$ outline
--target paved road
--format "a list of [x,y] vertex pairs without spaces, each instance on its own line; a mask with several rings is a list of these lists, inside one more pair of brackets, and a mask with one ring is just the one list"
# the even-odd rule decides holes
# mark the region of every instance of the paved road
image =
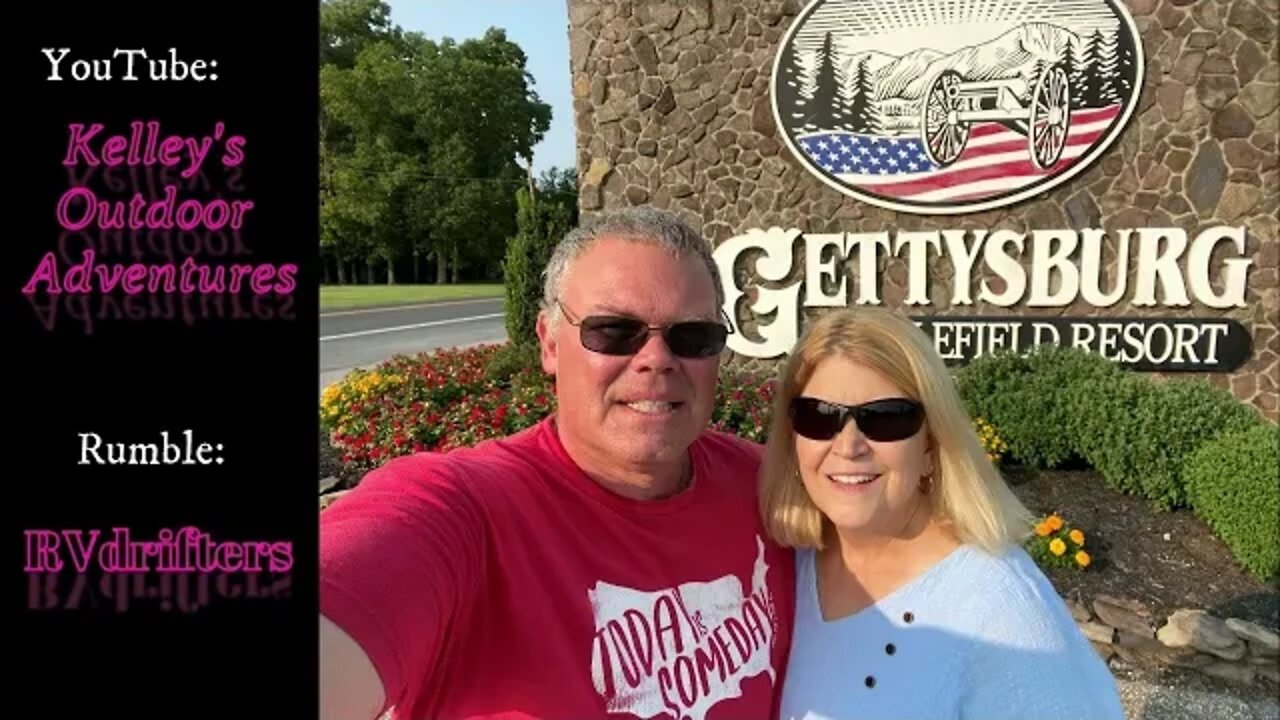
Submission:
[[502,298],[485,299],[324,312],[320,318],[320,389],[339,379],[356,367],[368,367],[398,354],[411,354],[443,347],[461,346],[489,342],[500,342],[506,339]]

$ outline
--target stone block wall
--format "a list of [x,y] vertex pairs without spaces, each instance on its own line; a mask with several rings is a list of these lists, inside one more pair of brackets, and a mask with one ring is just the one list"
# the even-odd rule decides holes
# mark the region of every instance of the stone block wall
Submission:
[[[804,5],[796,0],[567,0],[581,207],[584,214],[642,203],[676,211],[716,244],[752,228],[794,227],[806,232],[855,232],[960,228],[1009,229],[1179,227],[1190,235],[1215,224],[1247,227],[1246,253],[1252,260],[1244,309],[1136,308],[1123,301],[1107,309],[1081,303],[1065,308],[996,308],[1003,314],[1072,316],[1223,317],[1239,320],[1252,334],[1251,360],[1234,372],[1201,375],[1258,408],[1268,419],[1280,419],[1280,297],[1278,269],[1280,254],[1280,171],[1278,164],[1280,62],[1277,29],[1280,0],[1126,0],[1141,33],[1146,69],[1139,107],[1121,137],[1085,171],[1064,184],[1020,204],[976,214],[928,217],[885,210],[844,196],[810,174],[788,150],[775,127],[769,93],[774,60],[784,36]],[[891,257],[880,260],[885,304],[896,308],[906,295],[906,259]],[[939,261],[929,271],[939,281],[952,277],[949,261]],[[953,312],[942,292],[932,306],[940,316]]]

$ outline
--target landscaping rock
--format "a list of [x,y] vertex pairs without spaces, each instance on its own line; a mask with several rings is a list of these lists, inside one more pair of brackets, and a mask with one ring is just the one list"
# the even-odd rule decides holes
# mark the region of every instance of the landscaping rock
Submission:
[[1274,684],[1280,685],[1280,667],[1272,663],[1267,665],[1255,666],[1255,672],[1261,677],[1265,678]]
[[1109,644],[1095,642],[1091,641],[1091,645],[1099,655],[1104,663],[1108,663],[1115,654],[1115,649]]
[[333,489],[340,482],[338,478],[333,476],[329,476],[321,479],[319,482],[319,494],[322,495]]
[[[1131,663],[1147,666],[1162,666],[1175,665],[1183,667],[1199,667],[1214,662],[1214,658],[1202,656],[1190,647],[1175,648],[1167,646],[1153,638],[1121,630],[1116,633],[1116,640],[1113,646],[1118,655]],[[1196,660],[1201,656],[1204,660]]]
[[1253,682],[1257,670],[1253,666],[1224,662],[1214,662],[1200,669],[1201,673],[1243,685],[1247,685]]
[[1086,621],[1078,623],[1083,634],[1092,642],[1110,645],[1115,641],[1116,630],[1109,626],[1094,622]]
[[1280,654],[1280,635],[1255,623],[1236,618],[1230,618],[1225,621],[1226,626],[1239,638],[1246,641],[1251,652],[1254,656],[1263,658],[1276,657]]
[[1175,667],[1198,670],[1215,662],[1221,662],[1216,656],[1207,655],[1203,653],[1190,653],[1188,654],[1181,654],[1169,657],[1169,664]]
[[1202,610],[1184,609],[1177,611],[1169,618],[1169,622],[1157,632],[1157,638],[1166,646],[1176,648],[1191,647],[1227,660],[1239,660],[1245,656],[1246,646],[1222,620],[1213,616]]
[[1086,606],[1074,599],[1066,599],[1065,602],[1073,618],[1079,623],[1085,623],[1091,620],[1092,616]]
[[1263,645],[1256,644],[1248,640],[1246,644],[1249,649],[1249,655],[1255,662],[1275,664],[1280,661],[1274,648],[1269,648]]
[[1103,622],[1119,630],[1126,630],[1135,634],[1150,637],[1154,636],[1154,628],[1150,619],[1150,611],[1139,602],[1130,599],[1116,598],[1105,595],[1099,595],[1094,599],[1093,608],[1098,618]]

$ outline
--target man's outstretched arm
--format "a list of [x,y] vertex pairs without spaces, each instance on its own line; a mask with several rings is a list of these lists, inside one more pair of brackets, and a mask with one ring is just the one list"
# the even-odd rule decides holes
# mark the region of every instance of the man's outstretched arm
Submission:
[[325,616],[320,614],[319,633],[319,692],[319,720],[376,720],[385,703],[385,694],[379,677],[369,657],[354,639]]
[[[374,720],[388,705],[421,711],[418,702],[439,703],[443,689],[430,684],[438,664],[447,661],[447,643],[460,609],[472,606],[484,582],[485,517],[464,483],[454,479],[458,471],[443,457],[422,454],[393,460],[366,476],[356,488],[322,512],[320,527],[320,636],[321,720]],[[463,468],[473,476],[484,470],[481,466]]]

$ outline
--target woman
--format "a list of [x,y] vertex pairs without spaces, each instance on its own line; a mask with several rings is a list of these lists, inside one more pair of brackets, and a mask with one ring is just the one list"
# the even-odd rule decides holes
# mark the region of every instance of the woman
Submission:
[[783,720],[1075,718],[1125,719],[1111,674],[1075,624],[1060,596],[1020,545],[1030,526],[1030,517],[985,457],[947,370],[922,331],[907,319],[880,310],[862,308],[828,312],[810,327],[782,371],[764,468],[760,510],[773,538],[797,550],[796,628],[780,705]]

